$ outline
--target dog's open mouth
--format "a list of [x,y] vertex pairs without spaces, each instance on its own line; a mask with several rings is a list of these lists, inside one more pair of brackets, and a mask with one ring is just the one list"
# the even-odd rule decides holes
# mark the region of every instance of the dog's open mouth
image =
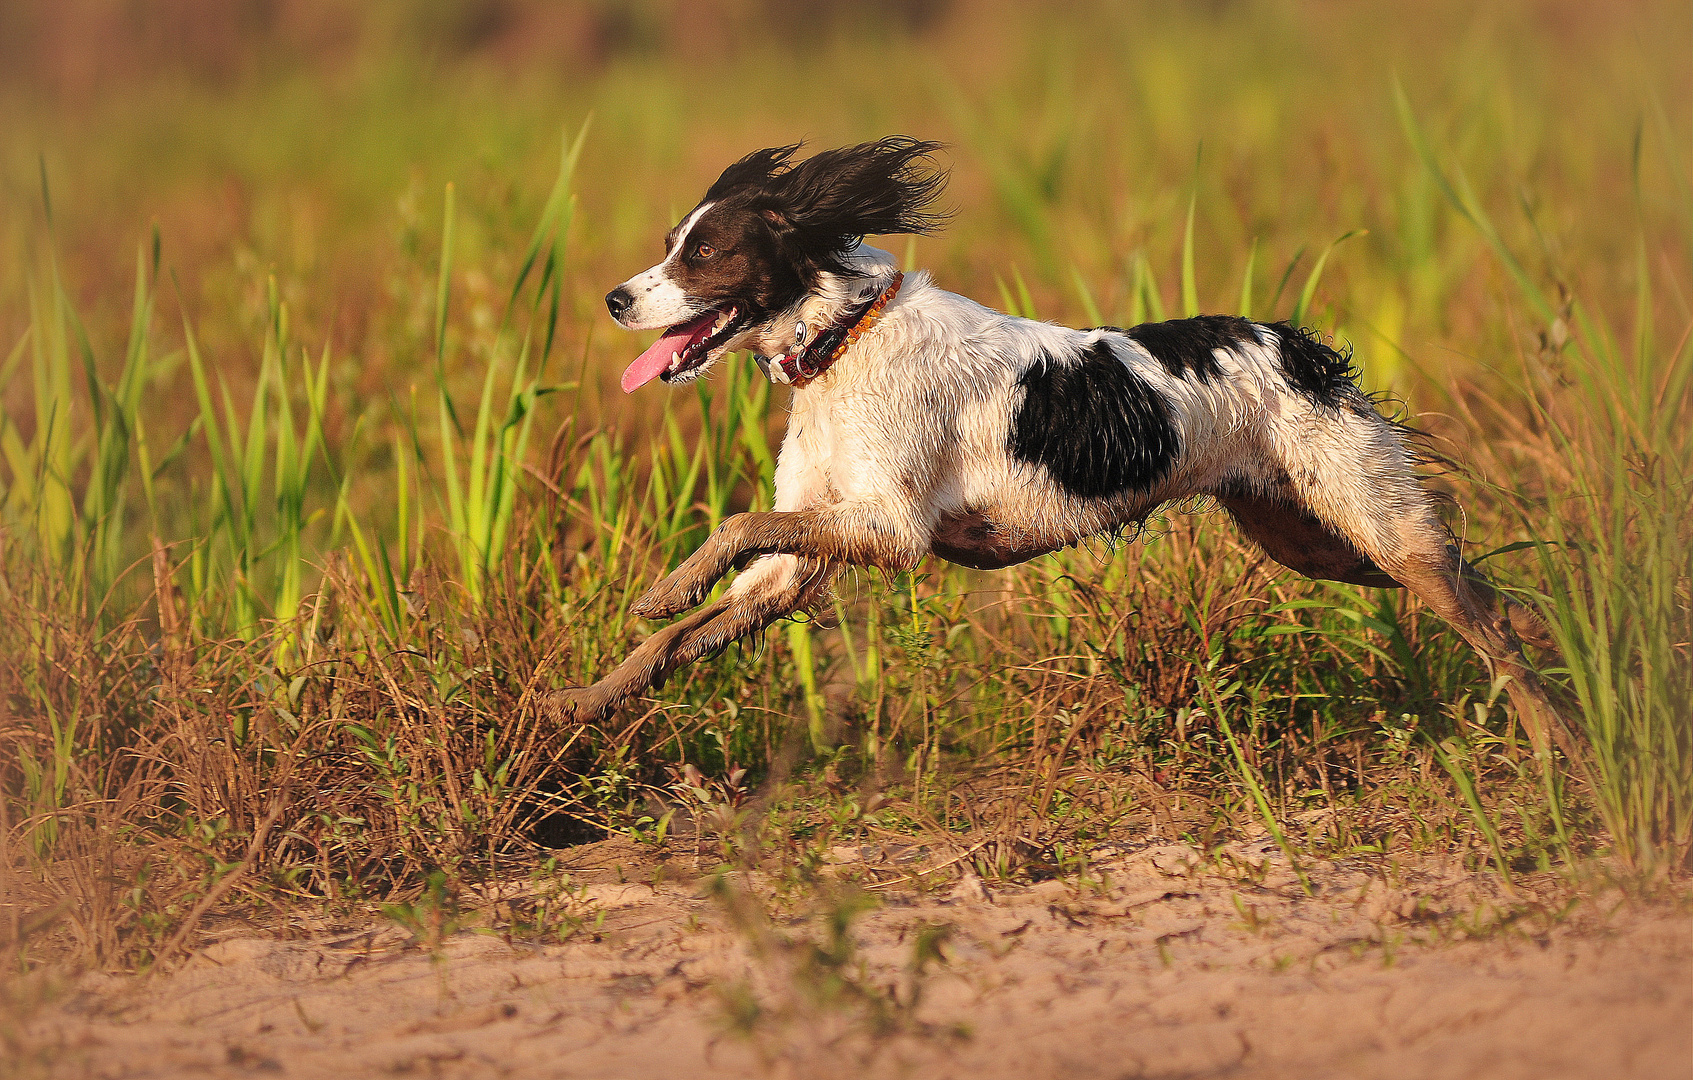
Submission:
[[621,379],[622,390],[630,392],[658,377],[667,382],[694,371],[713,358],[713,352],[740,332],[750,320],[736,305],[727,305],[706,312],[692,320],[670,328],[627,368]]

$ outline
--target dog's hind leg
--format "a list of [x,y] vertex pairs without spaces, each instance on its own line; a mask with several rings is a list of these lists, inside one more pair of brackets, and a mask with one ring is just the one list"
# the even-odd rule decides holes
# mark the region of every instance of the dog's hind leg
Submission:
[[[1522,650],[1521,637],[1542,645],[1552,644],[1543,622],[1532,612],[1501,594],[1482,574],[1464,560],[1437,513],[1436,500],[1417,476],[1402,431],[1380,417],[1360,394],[1335,408],[1315,407],[1280,418],[1272,430],[1272,451],[1286,475],[1289,494],[1299,504],[1296,518],[1339,541],[1362,560],[1352,575],[1318,574],[1368,584],[1398,583],[1410,589],[1458,631],[1496,675],[1506,677],[1506,690],[1528,734],[1539,750],[1555,739],[1568,753],[1572,750],[1564,723]],[[1283,543],[1292,530],[1278,530],[1273,522],[1246,529],[1275,556],[1275,548],[1263,536],[1278,532]]]
[[597,722],[627,699],[659,686],[677,669],[716,654],[731,643],[821,599],[838,572],[834,564],[782,555],[760,558],[734,581],[722,598],[657,631],[606,676],[589,687],[555,691],[548,700],[547,710],[554,721]]
[[[1544,626],[1530,611],[1500,594],[1490,581],[1459,555],[1456,544],[1442,535],[1439,549],[1431,552],[1429,544],[1410,545],[1398,552],[1380,552],[1377,557],[1387,571],[1418,595],[1472,645],[1496,675],[1507,676],[1506,690],[1536,749],[1546,749],[1549,739],[1556,741],[1567,754],[1575,752],[1562,719],[1522,651],[1520,629],[1537,628],[1544,636]],[[1549,634],[1540,639],[1549,644]]]
[[1318,519],[1284,486],[1254,491],[1228,484],[1212,494],[1229,513],[1243,533],[1275,561],[1308,577],[1382,588],[1399,588],[1402,584],[1386,574],[1345,537]]

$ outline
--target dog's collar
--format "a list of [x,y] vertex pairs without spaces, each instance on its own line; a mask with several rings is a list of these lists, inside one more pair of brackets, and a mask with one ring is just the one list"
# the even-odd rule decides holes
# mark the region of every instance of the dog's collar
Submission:
[[817,334],[794,352],[770,358],[757,357],[760,366],[772,381],[790,385],[797,389],[803,388],[827,371],[862,335],[877,323],[903,283],[904,272],[896,272],[890,285],[876,297],[853,310],[838,324]]

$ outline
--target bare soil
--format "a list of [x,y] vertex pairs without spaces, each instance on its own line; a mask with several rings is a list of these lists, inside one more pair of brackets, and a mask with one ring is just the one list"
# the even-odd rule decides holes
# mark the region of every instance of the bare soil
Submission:
[[[691,1077],[1128,1078],[1132,1077],[1693,1078],[1693,909],[1685,901],[1627,902],[1607,890],[1519,882],[1514,891],[1439,861],[1389,867],[1346,861],[1303,866],[1311,894],[1270,844],[1238,845],[1209,860],[1177,844],[1102,852],[1086,878],[999,889],[968,876],[943,893],[877,888],[878,905],[851,922],[854,955],[832,952],[812,893],[810,915],[757,876],[738,875],[741,902],[729,902],[705,880],[654,886],[650,854],[613,841],[573,851],[577,933],[563,944],[539,945],[461,929],[427,950],[391,923],[280,934],[228,929],[167,975],[84,975],[10,1022],[13,1073],[57,1077]],[[832,872],[874,880],[887,850],[836,848]],[[948,927],[942,962],[912,973],[925,928]],[[523,892],[515,885],[490,910]]]

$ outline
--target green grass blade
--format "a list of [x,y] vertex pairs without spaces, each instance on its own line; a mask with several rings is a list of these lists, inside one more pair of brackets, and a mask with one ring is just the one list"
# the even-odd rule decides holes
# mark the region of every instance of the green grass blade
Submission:
[[1480,232],[1518,286],[1521,293],[1547,323],[1552,323],[1557,317],[1556,308],[1544,290],[1532,280],[1515,256],[1505,244],[1485,212],[1463,197],[1440,166],[1432,147],[1416,118],[1403,84],[1396,76],[1393,82],[1394,104],[1403,129],[1414,150],[1438,188],[1454,208]]
[[445,364],[446,356],[446,343],[455,229],[455,187],[451,182],[445,185],[441,252],[436,292],[434,340],[436,379],[441,391],[441,403],[446,412],[446,417],[455,432],[462,436],[463,429],[446,386]]
[[573,216],[570,188],[593,118],[591,112],[580,126],[574,140],[564,140],[559,170],[522,260],[506,305],[507,309],[502,325],[508,319],[545,243],[563,214],[565,220],[560,227],[561,232],[568,233],[569,218]]
[[1072,265],[1071,270],[1072,281],[1075,287],[1087,321],[1092,326],[1099,326],[1105,323],[1092,293],[1085,279],[1078,268]]
[[1161,322],[1167,319],[1165,307],[1152,270],[1144,251],[1139,251],[1135,254],[1132,274],[1133,278],[1131,324],[1137,324],[1148,321]]
[[1255,237],[1252,243],[1244,272],[1237,311],[1242,318],[1252,319],[1252,301],[1255,267],[1259,246],[1259,240]]
[[1181,260],[1181,282],[1183,315],[1190,318],[1200,314],[1195,277],[1194,254],[1194,221],[1197,198],[1197,178],[1187,208]]
[[1433,744],[1433,751],[1437,761],[1452,779],[1478,828],[1486,839],[1493,853],[1496,865],[1506,882],[1511,881],[1511,871],[1494,817],[1482,805],[1475,782],[1468,770],[1459,763],[1454,748],[1458,745],[1454,739]]
[[1039,318],[1032,296],[1017,265],[1013,264],[1012,271],[1022,316],[1033,320]]
[[1309,309],[1329,257],[1340,244],[1355,236],[1366,235],[1366,230],[1358,229],[1346,232],[1328,245],[1313,267],[1306,281],[1294,310],[1291,320],[1295,326],[1304,326]]

